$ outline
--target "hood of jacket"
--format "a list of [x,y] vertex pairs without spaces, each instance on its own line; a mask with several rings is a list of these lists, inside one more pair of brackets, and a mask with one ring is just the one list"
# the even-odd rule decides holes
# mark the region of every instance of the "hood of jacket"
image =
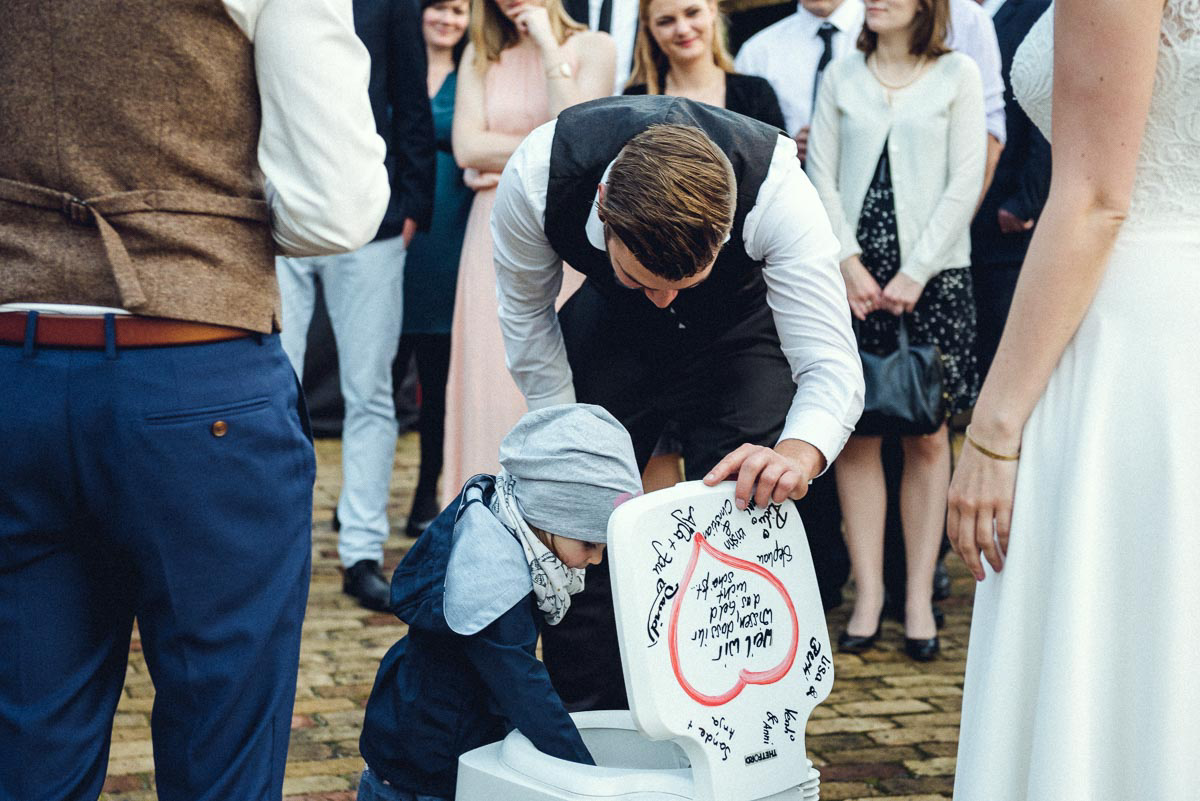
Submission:
[[468,636],[480,631],[532,592],[532,579],[524,551],[513,534],[489,509],[495,486],[495,476],[479,475],[468,480],[456,498],[426,529],[394,572],[391,584],[390,606],[394,614],[411,627],[437,633],[452,633]]

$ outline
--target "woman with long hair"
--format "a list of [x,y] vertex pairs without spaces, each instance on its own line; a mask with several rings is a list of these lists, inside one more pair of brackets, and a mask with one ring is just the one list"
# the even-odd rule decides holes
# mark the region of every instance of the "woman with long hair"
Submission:
[[495,472],[498,443],[526,410],[526,402],[507,371],[498,314],[489,219],[495,199],[495,187],[507,160],[530,131],[572,105],[610,93],[615,69],[615,47],[608,34],[588,31],[565,14],[560,0],[471,0],[470,38],[458,77],[452,136],[454,154],[469,186],[477,190],[466,228],[455,299],[447,400],[442,494],[443,506],[472,474]]
[[[984,100],[979,70],[969,57],[949,50],[945,43],[949,17],[948,0],[868,0],[857,52],[831,64],[822,80],[810,141],[808,169],[842,245],[841,265],[862,351],[883,354],[896,351],[900,326],[904,324],[914,344],[935,344],[941,352],[949,416],[968,409],[974,401],[979,381],[973,352],[975,315],[970,275],[969,226],[983,182],[986,152]],[[915,660],[931,660],[940,648],[931,603],[933,576],[943,531],[951,458],[946,424],[930,435],[901,437],[904,463],[900,494],[906,558],[905,649]],[[880,436],[852,436],[835,466],[856,595],[854,609],[838,644],[843,651],[858,652],[873,646],[884,605],[883,550],[886,498]]]
[[418,479],[405,534],[415,538],[438,513],[437,483],[442,469],[446,387],[449,366],[451,323],[458,269],[467,218],[474,194],[463,182],[463,171],[456,165],[450,141],[459,64],[464,49],[469,16],[469,0],[422,0],[422,26],[428,66],[427,81],[438,151],[433,216],[429,231],[417,233],[410,245],[405,266],[405,282],[403,330],[393,372],[393,385],[400,388],[411,360],[415,357],[421,388],[421,403],[418,427],[420,438],[420,461]]
[[715,0],[639,0],[639,28],[636,40],[634,70],[624,94],[660,94],[684,97],[737,112],[783,129],[784,123],[778,100],[770,84],[763,78],[735,73],[732,60],[725,43],[725,26]]

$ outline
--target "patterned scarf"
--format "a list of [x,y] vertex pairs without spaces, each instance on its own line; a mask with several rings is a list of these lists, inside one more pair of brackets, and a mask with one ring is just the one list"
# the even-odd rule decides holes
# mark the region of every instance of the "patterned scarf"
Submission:
[[521,513],[514,492],[515,480],[502,468],[497,476],[491,510],[504,525],[516,535],[524,550],[531,574],[533,589],[539,610],[543,613],[548,625],[557,625],[568,611],[571,601],[570,596],[584,589],[584,570],[569,568],[541,541],[531,529]]

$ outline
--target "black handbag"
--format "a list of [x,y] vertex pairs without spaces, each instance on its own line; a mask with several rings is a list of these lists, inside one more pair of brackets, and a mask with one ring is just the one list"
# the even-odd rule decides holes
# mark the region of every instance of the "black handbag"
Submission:
[[869,436],[919,436],[933,433],[945,422],[948,412],[948,398],[944,389],[944,369],[940,349],[934,344],[910,346],[906,318],[902,314],[899,320],[898,348],[890,354],[878,355],[860,350],[866,389],[864,410],[853,434]]

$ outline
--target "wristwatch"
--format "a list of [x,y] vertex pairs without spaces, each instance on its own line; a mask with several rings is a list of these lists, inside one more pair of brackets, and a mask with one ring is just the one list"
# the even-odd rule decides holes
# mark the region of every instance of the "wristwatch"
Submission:
[[573,77],[573,71],[570,65],[567,61],[562,61],[546,70],[546,78],[556,78],[560,77],[569,79]]

